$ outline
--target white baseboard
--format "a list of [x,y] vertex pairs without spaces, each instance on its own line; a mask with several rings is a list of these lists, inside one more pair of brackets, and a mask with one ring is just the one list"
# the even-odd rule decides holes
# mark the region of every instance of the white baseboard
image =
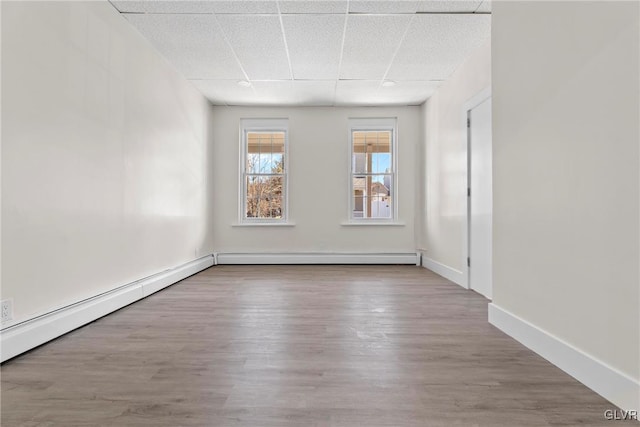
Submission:
[[552,363],[603,397],[624,410],[640,410],[640,381],[620,372],[581,350],[494,304],[489,303],[489,322],[493,325]]
[[214,258],[210,255],[131,283],[97,296],[65,307],[9,327],[0,332],[0,363],[5,361],[99,318],[147,296],[213,265]]
[[284,265],[289,264],[409,264],[416,265],[417,261],[417,253],[397,253],[393,254],[375,253],[268,253],[216,253],[217,265],[234,264],[253,264],[257,265],[272,264],[280,264]]
[[447,266],[429,258],[422,252],[422,266],[427,269],[461,286],[467,290],[467,287],[464,273]]

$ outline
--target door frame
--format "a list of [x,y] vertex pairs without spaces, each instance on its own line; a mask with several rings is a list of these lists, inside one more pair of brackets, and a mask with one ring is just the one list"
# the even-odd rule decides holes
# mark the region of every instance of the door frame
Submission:
[[469,238],[471,217],[470,216],[470,196],[469,198],[471,163],[470,136],[471,128],[469,125],[470,111],[488,99],[492,97],[492,91],[490,85],[475,94],[464,103],[463,110],[463,118],[466,128],[465,159],[466,175],[464,191],[465,197],[465,204],[466,208],[464,212],[465,219],[463,222],[463,256],[462,260],[463,270],[463,284],[466,289],[470,289],[470,269],[468,264],[468,260],[470,256]]

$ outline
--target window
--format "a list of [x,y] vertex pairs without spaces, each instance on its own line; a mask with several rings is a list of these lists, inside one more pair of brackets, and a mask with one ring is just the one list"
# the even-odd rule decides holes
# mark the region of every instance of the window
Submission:
[[395,164],[396,128],[396,119],[351,119],[350,124],[350,143],[351,147],[350,178],[350,219],[354,221],[365,221],[370,220],[393,221],[396,216],[396,168]]
[[266,119],[262,120],[241,120],[242,151],[241,162],[241,203],[240,212],[241,222],[248,223],[261,223],[286,222],[287,214],[287,160],[288,124],[286,119]]

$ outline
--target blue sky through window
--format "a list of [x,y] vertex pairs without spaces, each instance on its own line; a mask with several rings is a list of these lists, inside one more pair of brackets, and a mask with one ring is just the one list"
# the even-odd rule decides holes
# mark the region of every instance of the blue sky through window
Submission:
[[390,165],[391,157],[390,153],[372,153],[372,169],[371,173],[386,173],[390,171]]

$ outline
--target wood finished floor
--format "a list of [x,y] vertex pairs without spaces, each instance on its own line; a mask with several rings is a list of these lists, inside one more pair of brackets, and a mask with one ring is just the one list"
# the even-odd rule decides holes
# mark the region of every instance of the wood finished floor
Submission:
[[602,414],[613,405],[487,323],[487,300],[424,269],[407,266],[216,266],[2,365],[1,370],[1,426],[246,426],[257,427],[280,426],[493,426],[608,425]]

